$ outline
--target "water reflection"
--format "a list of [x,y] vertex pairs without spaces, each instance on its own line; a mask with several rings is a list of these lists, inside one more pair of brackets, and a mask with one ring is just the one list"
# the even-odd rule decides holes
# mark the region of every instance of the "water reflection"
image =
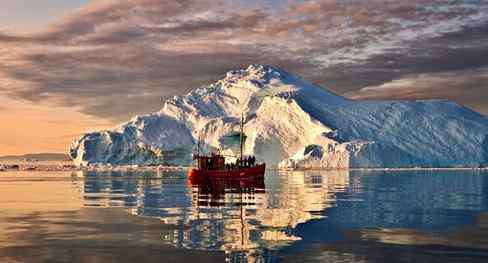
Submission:
[[[185,173],[179,172],[161,174],[148,172],[144,173],[132,172],[91,172],[75,175],[85,180],[76,180],[83,192],[84,205],[90,207],[125,207],[133,215],[160,219],[162,223],[177,226],[161,231],[161,242],[180,248],[196,250],[224,251],[229,262],[275,262],[279,255],[303,251],[315,245],[343,242],[349,238],[343,231],[357,231],[359,239],[393,244],[418,245],[419,236],[423,236],[423,242],[443,242],[457,244],[453,240],[426,238],[430,233],[439,232],[449,233],[471,225],[476,225],[481,213],[488,211],[487,202],[488,180],[483,172],[359,172],[337,171],[281,172],[267,171],[265,182],[188,182]],[[343,250],[340,254],[329,252],[325,255],[345,255]],[[407,229],[399,234],[396,229]],[[337,261],[349,261],[345,258]]]
[[209,182],[188,182],[184,173],[158,174],[147,174],[114,172],[100,173],[89,172],[83,175],[85,179],[83,184],[85,206],[96,207],[125,206],[134,215],[160,218],[163,223],[179,225],[179,229],[161,233],[162,242],[191,249],[224,251],[232,258],[247,258],[273,254],[269,251],[281,248],[303,239],[295,234],[295,228],[300,224],[311,220],[324,218],[324,209],[334,206],[336,193],[348,190],[349,174],[345,171],[323,173],[318,172],[286,173],[267,172],[266,181],[234,182],[213,181]]
[[[456,229],[460,226],[473,224],[481,211],[488,211],[487,200],[488,181],[485,173],[475,172],[446,171],[437,173],[427,172],[383,172],[355,173],[352,177],[352,184],[347,193],[337,195],[338,203],[336,208],[328,210],[329,221],[338,227],[349,228],[369,228],[376,227],[417,229],[427,231],[447,231]],[[351,200],[361,200],[352,203]]]

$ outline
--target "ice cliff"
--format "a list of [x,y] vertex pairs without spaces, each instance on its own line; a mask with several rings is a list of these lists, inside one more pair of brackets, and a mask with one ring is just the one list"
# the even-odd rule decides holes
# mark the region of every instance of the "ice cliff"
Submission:
[[284,168],[381,168],[404,167],[479,167],[488,165],[488,118],[478,113],[449,101],[436,100],[424,101],[355,101],[344,98],[272,66],[252,65],[246,69],[231,71],[220,81],[195,90],[184,96],[179,96],[166,100],[160,112],[137,117],[111,130],[86,134],[72,143],[69,153],[77,165],[102,164],[155,164],[159,163],[188,164],[199,134],[204,138],[204,145],[206,149],[219,148],[229,154],[235,154],[236,148],[224,139],[239,130],[240,116],[244,114],[245,123],[244,130],[246,137],[245,154],[254,154],[261,161]]

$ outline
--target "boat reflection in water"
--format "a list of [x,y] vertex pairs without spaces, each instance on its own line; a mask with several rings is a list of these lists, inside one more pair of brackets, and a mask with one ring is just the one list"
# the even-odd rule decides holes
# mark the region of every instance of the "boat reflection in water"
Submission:
[[[224,251],[229,262],[273,262],[285,256],[297,255],[299,261],[307,259],[313,262],[329,259],[334,262],[357,262],[364,258],[381,259],[383,251],[393,251],[421,260],[430,261],[422,245],[438,245],[435,255],[441,255],[445,249],[467,257],[471,256],[469,248],[488,249],[488,233],[485,228],[488,211],[488,176],[486,172],[466,171],[434,172],[396,171],[367,172],[353,171],[326,171],[286,172],[266,171],[265,181],[189,181],[185,172],[159,174],[152,172],[107,173],[87,172],[79,182],[83,190],[85,207],[125,207],[132,215],[159,219],[163,223],[174,227],[161,229],[159,242],[179,248],[210,251]],[[473,251],[473,257],[479,256],[480,251]],[[472,235],[479,235],[479,238],[468,239]],[[374,250],[364,250],[365,246]]]
[[110,172],[104,173],[85,173],[84,194],[85,206],[97,207],[116,206],[126,207],[134,215],[159,218],[163,223],[177,225],[177,230],[165,230],[161,235],[162,242],[179,247],[199,250],[224,251],[231,262],[262,262],[265,258],[267,263],[274,258],[273,252],[302,239],[293,232],[297,225],[311,220],[323,218],[324,210],[334,205],[334,193],[347,190],[349,172],[343,171],[326,173],[302,172],[286,173],[268,172],[266,183],[263,177],[247,180],[189,180],[184,173],[152,174]]

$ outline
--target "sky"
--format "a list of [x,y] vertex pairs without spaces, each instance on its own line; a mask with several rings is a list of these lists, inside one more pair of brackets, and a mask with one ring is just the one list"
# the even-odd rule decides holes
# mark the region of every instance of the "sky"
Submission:
[[68,12],[80,7],[90,1],[88,0],[34,0],[36,1],[28,0],[1,0],[0,17],[0,27],[4,30],[8,30],[19,33],[20,32],[33,32],[41,29],[56,20],[56,18],[61,16],[66,12]]
[[449,99],[484,114],[488,114],[488,1],[478,0],[260,0],[253,1],[228,0],[3,0],[0,4],[0,122],[4,128],[0,130],[0,155],[39,152],[65,152],[73,138],[87,131],[109,128],[134,116],[160,110],[165,98],[179,95],[222,78],[227,71],[257,63],[274,65],[339,94],[355,99]]

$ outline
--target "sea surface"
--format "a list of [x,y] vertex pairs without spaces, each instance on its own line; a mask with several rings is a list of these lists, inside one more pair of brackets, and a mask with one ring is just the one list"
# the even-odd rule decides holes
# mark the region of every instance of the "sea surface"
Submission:
[[137,262],[428,262],[488,262],[488,173],[480,171],[370,171],[327,171],[287,172],[267,171],[265,179],[245,182],[213,181],[196,182],[187,179],[186,172],[6,172],[0,173],[0,262]]

